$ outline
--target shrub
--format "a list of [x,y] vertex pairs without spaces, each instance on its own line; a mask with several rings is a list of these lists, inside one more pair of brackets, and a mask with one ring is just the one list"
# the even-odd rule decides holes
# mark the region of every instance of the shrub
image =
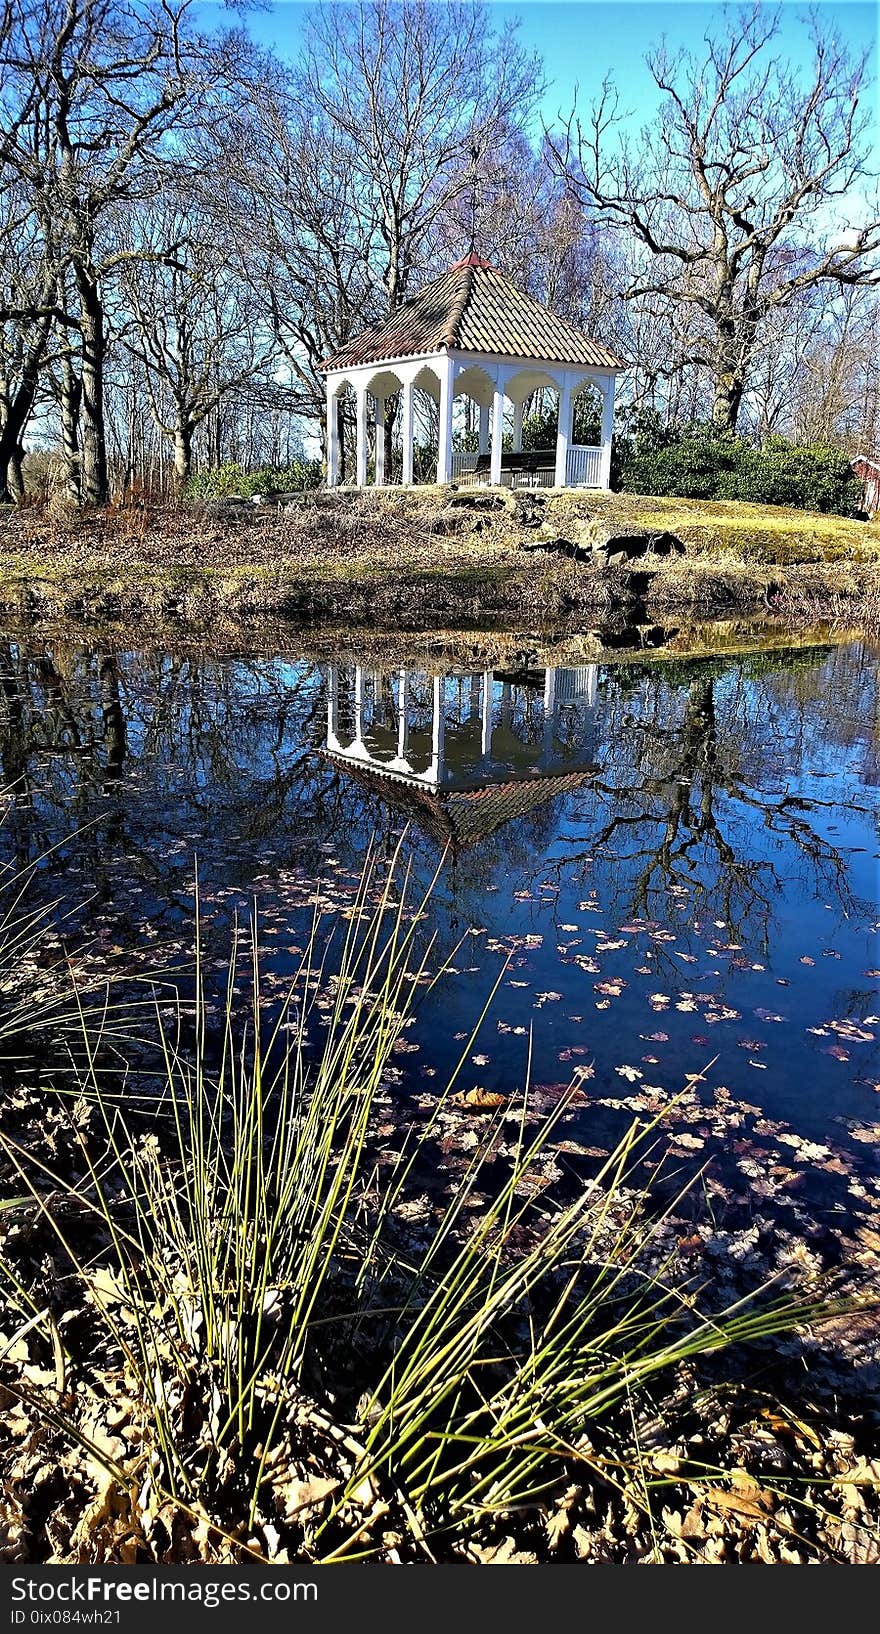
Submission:
[[819,444],[799,446],[778,435],[768,438],[760,448],[744,437],[720,436],[711,425],[663,429],[654,416],[641,416],[630,436],[616,439],[612,471],[612,485],[637,493],[710,500],[717,499],[789,506],[821,513],[849,514],[859,508],[859,486],[848,461],[839,449]]
[[247,471],[236,462],[226,462],[222,466],[199,473],[188,480],[185,491],[187,498],[198,500],[239,497],[245,498],[292,490],[313,490],[319,486],[323,477],[322,463],[318,460],[296,459],[286,468],[265,467],[254,471]]

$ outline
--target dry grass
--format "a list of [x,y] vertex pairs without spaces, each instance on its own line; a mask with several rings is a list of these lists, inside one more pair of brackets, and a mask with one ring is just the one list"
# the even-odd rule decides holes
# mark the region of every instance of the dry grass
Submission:
[[633,596],[632,580],[533,546],[562,539],[583,547],[614,532],[673,532],[686,545],[685,557],[656,564],[648,604],[711,612],[731,606],[756,607],[781,596],[789,615],[871,611],[880,575],[880,524],[732,502],[702,502],[594,492],[451,491],[425,487],[414,491],[311,493],[283,513],[266,506],[220,514],[206,506],[118,507],[74,517],[29,510],[0,519],[0,606],[30,616],[171,617],[195,623],[262,613],[363,625],[382,621],[415,628],[499,618],[545,624],[614,609]]

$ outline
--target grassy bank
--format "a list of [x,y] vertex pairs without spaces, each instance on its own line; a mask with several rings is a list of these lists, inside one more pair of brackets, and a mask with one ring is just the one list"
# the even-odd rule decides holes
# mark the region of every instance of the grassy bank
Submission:
[[[206,507],[114,508],[84,516],[9,512],[0,522],[0,609],[30,618],[169,618],[196,624],[260,614],[362,626],[380,624],[407,629],[507,620],[531,627],[598,618],[629,609],[651,616],[692,611],[701,615],[768,607],[786,617],[874,618],[880,590],[880,525],[775,508],[582,492],[546,493],[422,489],[414,492],[310,494],[283,511],[264,506],[222,512]],[[610,537],[673,532],[685,553],[634,558],[626,567],[601,565],[590,554]]]

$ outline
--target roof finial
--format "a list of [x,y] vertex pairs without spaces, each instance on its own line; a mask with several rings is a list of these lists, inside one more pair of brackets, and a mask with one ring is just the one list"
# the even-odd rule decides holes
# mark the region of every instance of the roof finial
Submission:
[[475,141],[471,147],[470,227],[468,254],[473,257],[476,253],[477,221],[479,205],[480,177],[478,169],[479,149]]

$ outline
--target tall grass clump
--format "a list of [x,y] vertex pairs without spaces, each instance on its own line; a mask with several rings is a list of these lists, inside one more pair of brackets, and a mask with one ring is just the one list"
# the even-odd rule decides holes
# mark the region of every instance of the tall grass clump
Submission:
[[[424,906],[370,855],[351,911],[330,937],[317,917],[302,965],[271,1026],[264,1019],[256,932],[246,948],[253,981],[248,1017],[239,1022],[233,996],[241,947],[231,961],[226,1006],[214,1029],[200,971],[192,1015],[161,1031],[161,1083],[151,1112],[110,1090],[100,1066],[101,1039],[85,1018],[86,1062],[79,1091],[94,1111],[75,1173],[3,1135],[0,1142],[23,1194],[28,1241],[49,1242],[59,1281],[47,1281],[42,1252],[22,1260],[8,1240],[2,1261],[8,1297],[22,1332],[43,1333],[62,1375],[53,1391],[24,1377],[9,1388],[97,1463],[125,1497],[128,1530],[145,1558],[157,1558],[156,1515],[171,1511],[199,1518],[206,1532],[261,1551],[280,1538],[289,1558],[346,1559],[371,1553],[390,1519],[425,1552],[543,1496],[595,1466],[594,1436],[605,1426],[610,1439],[648,1385],[687,1361],[803,1322],[814,1308],[768,1297],[714,1312],[675,1283],[655,1245],[662,1222],[647,1207],[633,1167],[658,1137],[656,1122],[633,1125],[597,1176],[567,1203],[541,1196],[541,1166],[567,1103],[536,1126],[528,1118],[528,1093],[490,1113],[456,1181],[430,1207],[421,1230],[406,1228],[413,1188],[423,1187],[437,1117],[452,1106],[455,1073],[430,1114],[414,1119],[391,1163],[377,1163],[375,1116],[396,1041],[413,1012],[413,994],[436,979],[416,941]],[[96,1397],[129,1425],[124,1445],[96,1427]],[[503,1135],[506,1173],[496,1174]]]

